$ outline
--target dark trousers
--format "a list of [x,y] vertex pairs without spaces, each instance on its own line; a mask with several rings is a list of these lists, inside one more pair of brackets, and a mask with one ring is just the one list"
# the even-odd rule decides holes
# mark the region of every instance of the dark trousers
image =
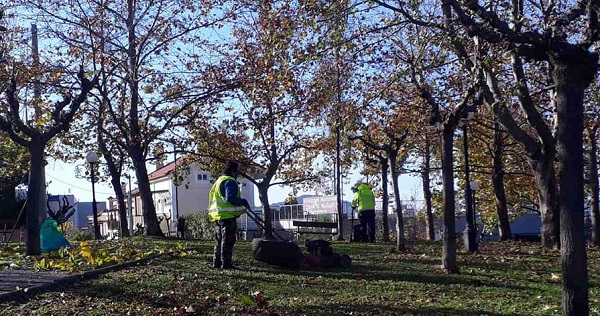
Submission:
[[365,242],[375,242],[375,210],[364,210],[360,211],[358,216],[360,221],[362,237],[358,240]]
[[237,226],[235,217],[230,219],[221,220],[216,222],[215,245],[214,249],[213,264],[214,267],[232,267],[232,257],[233,249],[236,239]]

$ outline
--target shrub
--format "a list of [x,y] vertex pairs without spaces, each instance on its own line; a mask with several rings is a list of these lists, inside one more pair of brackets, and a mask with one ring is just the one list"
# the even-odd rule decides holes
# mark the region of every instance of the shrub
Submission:
[[62,232],[69,241],[80,241],[93,240],[94,238],[93,231],[89,230],[81,230],[76,227],[72,222],[68,221],[58,226],[60,232]]
[[70,233],[67,239],[73,241],[81,241],[94,240],[94,236],[92,232],[90,231],[75,231],[71,233]]
[[185,235],[186,239],[213,240],[215,232],[215,227],[214,223],[209,222],[208,212],[207,210],[203,210],[195,213],[189,214],[184,216],[185,222]]

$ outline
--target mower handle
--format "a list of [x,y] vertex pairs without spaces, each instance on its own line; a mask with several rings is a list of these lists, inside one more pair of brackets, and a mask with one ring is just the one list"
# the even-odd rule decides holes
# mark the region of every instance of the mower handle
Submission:
[[[265,221],[251,210],[250,208],[246,207],[246,212],[247,216],[251,218],[264,233],[265,229]],[[274,229],[272,229],[272,233],[276,235],[280,240],[284,240],[284,238]]]

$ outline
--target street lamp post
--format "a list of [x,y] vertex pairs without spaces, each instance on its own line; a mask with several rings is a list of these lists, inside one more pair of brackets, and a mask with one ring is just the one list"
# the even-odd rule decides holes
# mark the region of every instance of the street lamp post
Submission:
[[463,240],[465,249],[470,252],[475,252],[478,250],[477,239],[477,232],[474,225],[473,193],[471,187],[469,163],[468,148],[468,139],[467,135],[468,131],[468,123],[474,116],[474,112],[470,109],[463,121],[463,132],[465,175],[465,197],[466,219],[466,227],[463,233]]
[[98,221],[98,213],[96,200],[95,195],[95,165],[99,159],[97,155],[94,151],[89,151],[86,155],[86,160],[90,165],[90,169],[92,188],[92,206],[93,218],[94,234],[94,238],[97,240],[101,239],[100,229]]

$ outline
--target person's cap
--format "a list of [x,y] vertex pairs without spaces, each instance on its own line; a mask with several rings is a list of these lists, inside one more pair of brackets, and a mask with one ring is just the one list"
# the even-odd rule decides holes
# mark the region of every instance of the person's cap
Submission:
[[238,171],[239,165],[237,162],[233,161],[229,161],[226,166],[225,171],[226,174],[237,173]]

